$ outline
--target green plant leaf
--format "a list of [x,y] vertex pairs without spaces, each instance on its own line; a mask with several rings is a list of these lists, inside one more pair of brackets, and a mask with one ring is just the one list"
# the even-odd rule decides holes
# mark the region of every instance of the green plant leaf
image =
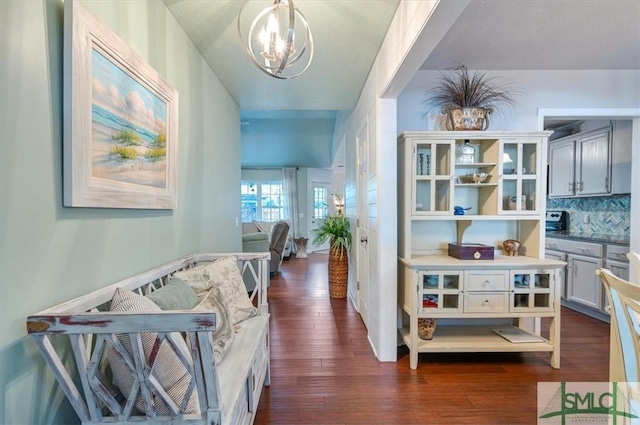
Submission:
[[349,251],[352,245],[352,235],[350,227],[350,223],[348,219],[342,215],[333,217],[329,216],[324,218],[322,225],[318,228],[313,230],[315,236],[312,242],[316,245],[321,245],[329,241],[331,248],[333,254],[342,256],[342,252]]

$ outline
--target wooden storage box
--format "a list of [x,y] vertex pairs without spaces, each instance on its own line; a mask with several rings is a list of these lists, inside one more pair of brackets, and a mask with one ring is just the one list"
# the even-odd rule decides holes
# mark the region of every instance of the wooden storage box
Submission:
[[464,244],[450,244],[448,246],[448,255],[463,260],[494,260],[494,247],[481,244],[462,243]]

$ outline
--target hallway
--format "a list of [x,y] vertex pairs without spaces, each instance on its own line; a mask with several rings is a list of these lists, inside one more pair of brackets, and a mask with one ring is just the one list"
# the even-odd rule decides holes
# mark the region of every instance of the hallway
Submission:
[[269,293],[271,352],[271,385],[263,391],[256,418],[255,424],[389,424],[472,424],[477,425],[536,424],[536,382],[557,381],[608,381],[609,325],[563,308],[562,325],[561,370],[550,368],[547,353],[509,353],[421,354],[417,370],[410,370],[408,350],[404,347],[398,347],[398,363],[381,363],[375,357],[367,340],[366,330],[357,312],[346,299],[329,299],[327,279],[327,254],[310,254],[308,259],[290,259],[283,262],[280,273],[272,278]]

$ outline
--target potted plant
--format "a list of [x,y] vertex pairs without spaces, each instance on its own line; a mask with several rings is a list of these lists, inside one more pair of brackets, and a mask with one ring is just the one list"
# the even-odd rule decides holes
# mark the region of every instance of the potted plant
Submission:
[[331,298],[345,298],[347,294],[348,274],[348,253],[352,244],[352,237],[349,220],[343,214],[339,208],[337,216],[327,216],[320,227],[314,230],[315,238],[314,236],[313,244],[320,245],[328,241],[330,242],[328,265],[329,283],[329,293]]
[[424,103],[432,108],[438,108],[446,117],[446,129],[451,130],[486,130],[489,125],[489,115],[500,108],[513,106],[515,102],[514,97],[519,91],[511,81],[498,77],[493,77],[481,72],[470,73],[465,65],[461,65],[448,72],[441,72],[438,85],[427,91]]

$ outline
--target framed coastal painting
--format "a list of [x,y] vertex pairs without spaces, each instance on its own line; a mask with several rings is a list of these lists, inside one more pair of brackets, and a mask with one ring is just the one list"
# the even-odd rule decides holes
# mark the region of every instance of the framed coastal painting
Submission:
[[97,18],[79,0],[65,0],[64,83],[63,204],[69,207],[158,209],[177,209],[177,175],[178,93],[145,60]]

